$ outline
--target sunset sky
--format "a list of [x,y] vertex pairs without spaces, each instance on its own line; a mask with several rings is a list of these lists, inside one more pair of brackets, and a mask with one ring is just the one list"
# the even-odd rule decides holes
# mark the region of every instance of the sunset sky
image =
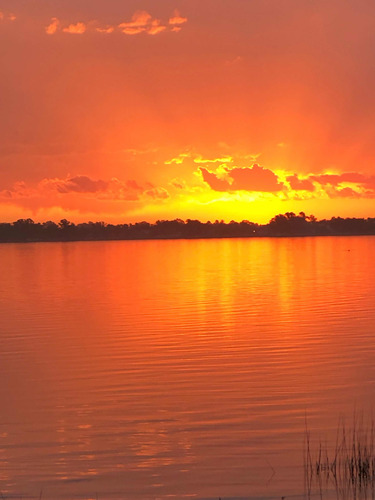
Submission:
[[375,1],[367,0],[0,0],[0,107],[0,220],[7,221],[30,217],[36,221],[54,220],[124,222],[181,218],[267,221],[276,214],[290,211],[312,213],[321,218],[334,216],[375,217],[375,89]]

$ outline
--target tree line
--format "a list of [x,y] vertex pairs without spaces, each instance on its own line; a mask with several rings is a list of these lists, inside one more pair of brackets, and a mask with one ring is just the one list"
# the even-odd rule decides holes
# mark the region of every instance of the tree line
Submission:
[[91,222],[75,224],[63,218],[59,223],[51,221],[41,223],[35,222],[31,219],[20,219],[12,223],[0,223],[0,242],[82,241],[103,240],[165,239],[223,238],[250,237],[312,236],[345,235],[375,235],[375,218],[349,218],[333,217],[329,219],[318,220],[314,215],[307,215],[303,212],[296,214],[291,212],[274,216],[268,223],[263,225],[244,220],[240,222],[232,221],[226,223],[222,220],[203,222],[191,219],[158,220],[154,223],[142,222],[115,225],[102,222]]

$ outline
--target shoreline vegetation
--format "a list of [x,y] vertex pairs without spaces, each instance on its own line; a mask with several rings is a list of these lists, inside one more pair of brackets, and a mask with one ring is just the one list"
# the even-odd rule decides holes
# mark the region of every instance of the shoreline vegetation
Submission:
[[127,224],[109,224],[102,222],[91,222],[75,224],[65,219],[57,223],[50,221],[37,223],[30,219],[20,219],[12,223],[0,223],[0,243],[29,242],[99,241],[114,240],[182,239],[239,238],[266,237],[328,236],[369,235],[375,235],[375,218],[349,218],[333,217],[329,219],[318,220],[314,215],[307,216],[303,211],[298,214],[288,212],[274,216],[267,224],[259,224],[244,220],[240,222],[231,221],[227,223],[217,220],[213,222],[202,222],[190,219],[159,220],[154,223],[149,223],[145,221]]
[[358,416],[354,415],[352,424],[348,429],[343,421],[340,421],[337,428],[335,444],[320,441],[313,451],[309,431],[306,427],[305,437],[304,454],[305,490],[307,499],[318,498],[323,499],[326,493],[335,492],[334,497],[340,500],[374,500],[375,496],[375,425],[373,420],[365,419],[363,415]]

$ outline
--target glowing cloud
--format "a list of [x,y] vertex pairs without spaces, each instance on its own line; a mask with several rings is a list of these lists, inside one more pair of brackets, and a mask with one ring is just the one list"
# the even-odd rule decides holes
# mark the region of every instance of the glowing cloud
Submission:
[[105,27],[96,27],[96,31],[100,33],[109,34],[113,33],[115,28],[112,26],[109,26]]
[[212,163],[229,163],[233,162],[233,157],[229,155],[221,158],[207,159],[199,155],[195,158],[194,159],[194,163],[199,163],[203,164]]
[[[130,35],[136,35],[142,33],[146,33],[150,35],[156,35],[168,30],[173,32],[181,30],[181,25],[187,21],[187,19],[175,14],[168,22],[163,24],[161,20],[153,17],[146,11],[142,10],[138,10],[133,15],[130,21],[121,23],[116,26],[108,25],[100,26],[99,22],[95,20],[84,22],[71,23],[62,28],[61,23],[57,17],[53,17],[50,23],[45,29],[47,34],[52,35],[61,29],[64,33],[71,34],[83,34],[90,30],[104,34],[111,34],[115,32],[116,28],[120,29],[123,34]],[[0,21],[6,18],[4,13],[0,11]]]
[[261,192],[277,192],[283,190],[286,186],[280,182],[276,174],[270,170],[268,170],[256,164],[251,167],[246,167],[242,168],[238,167],[230,168],[225,168],[226,175],[224,179],[215,174],[202,167],[200,169],[204,181],[215,191],[238,191]]
[[134,13],[134,14],[131,21],[127,23],[122,23],[118,26],[121,28],[133,28],[142,27],[144,28],[150,24],[152,20],[152,17],[148,12],[144,11],[138,11]]
[[59,27],[60,23],[60,21],[56,18],[52,18],[50,23],[45,29],[45,30],[48,35],[52,35],[56,33]]
[[156,35],[166,30],[166,26],[161,25],[160,21],[158,20],[153,20],[150,27],[148,28],[147,33],[150,35]]
[[166,30],[167,26],[163,25],[159,19],[153,19],[149,13],[145,11],[137,11],[133,16],[131,22],[124,22],[118,25],[122,32],[127,35],[136,35],[140,33],[144,32],[150,35],[156,35]]
[[119,28],[121,29],[124,34],[131,35],[135,35],[143,32],[148,30],[151,24],[152,20],[152,16],[145,11],[138,11],[134,13],[131,21],[119,24]]
[[184,160],[191,157],[191,154],[189,153],[180,153],[178,156],[164,162],[167,165],[175,164],[178,165],[183,164]]
[[180,26],[188,21],[189,20],[185,17],[182,17],[177,9],[174,12],[173,16],[169,19],[169,25],[174,26],[180,27]]
[[63,32],[71,34],[81,34],[85,33],[87,28],[86,24],[82,22],[79,22],[75,24],[71,24],[67,27],[63,29]]
[[251,167],[228,167],[222,164],[213,172],[201,166],[198,170],[203,180],[213,191],[230,193],[243,192],[250,192],[277,194],[287,199],[302,200],[324,198],[356,198],[371,199],[375,197],[375,176],[368,176],[355,172],[346,172],[338,174],[329,173],[300,175],[295,173],[291,175],[284,171],[278,170],[277,174],[271,170],[255,164]]

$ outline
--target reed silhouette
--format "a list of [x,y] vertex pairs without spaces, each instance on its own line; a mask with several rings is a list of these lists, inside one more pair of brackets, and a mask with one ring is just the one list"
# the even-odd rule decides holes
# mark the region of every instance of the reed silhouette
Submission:
[[337,500],[373,500],[375,496],[375,428],[373,419],[366,419],[361,415],[354,415],[352,425],[348,428],[343,421],[339,422],[336,434],[336,440],[334,445],[320,442],[314,446],[311,441],[311,432],[306,428],[305,438],[304,457],[305,494],[307,500],[319,495],[321,499],[332,498],[332,493]]

